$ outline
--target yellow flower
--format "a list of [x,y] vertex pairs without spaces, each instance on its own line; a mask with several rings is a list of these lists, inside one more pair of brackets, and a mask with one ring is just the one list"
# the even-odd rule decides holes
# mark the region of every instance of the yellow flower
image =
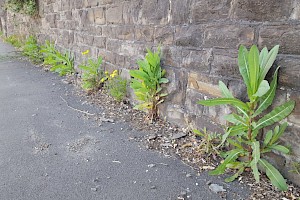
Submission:
[[85,50],[87,51],[82,52],[82,55],[85,55],[89,53],[89,50]]
[[109,72],[107,71],[105,71],[105,75],[109,75]]
[[114,70],[113,73],[113,74],[117,74],[118,72],[118,70]]

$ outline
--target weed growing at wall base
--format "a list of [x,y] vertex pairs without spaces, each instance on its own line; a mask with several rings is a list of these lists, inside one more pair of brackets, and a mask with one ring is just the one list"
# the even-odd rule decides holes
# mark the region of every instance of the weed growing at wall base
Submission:
[[115,100],[119,102],[123,101],[126,96],[127,92],[127,80],[122,78],[118,73],[118,70],[114,70],[110,75],[106,74],[110,77],[108,77],[106,82],[105,83],[105,88],[110,96],[112,96]]
[[[89,58],[85,64],[83,64],[79,65],[79,68],[83,70],[82,77],[82,88],[87,90],[91,90],[95,91],[100,89],[104,83],[100,80],[104,77],[104,73],[102,69],[101,70],[102,58],[100,57],[96,60],[92,60],[94,59]],[[85,55],[88,54],[84,52],[81,54]]]
[[232,124],[227,129],[222,139],[223,144],[226,141],[235,148],[225,153],[225,160],[214,170],[209,174],[214,175],[219,175],[225,173],[226,167],[237,171],[234,175],[226,179],[226,181],[233,181],[247,169],[251,169],[256,181],[259,182],[260,176],[259,167],[264,171],[274,186],[283,191],[287,190],[287,185],[285,180],[277,169],[268,162],[263,156],[264,154],[274,150],[285,154],[289,153],[289,149],[279,144],[278,140],[283,134],[287,126],[286,122],[276,126],[273,130],[270,130],[265,134],[262,142],[259,142],[258,135],[262,133],[262,129],[282,120],[288,116],[294,108],[295,102],[289,101],[273,109],[267,115],[260,116],[273,102],[277,85],[277,81],[278,67],[275,72],[271,84],[265,79],[266,75],[273,64],[276,58],[278,52],[279,46],[275,46],[270,52],[265,48],[260,52],[254,44],[249,51],[244,46],[240,46],[238,58],[239,69],[247,89],[249,101],[245,103],[238,99],[234,98],[232,94],[223,82],[219,81],[219,86],[222,92],[224,98],[220,98],[209,100],[202,100],[197,103],[206,106],[214,106],[227,104],[233,106],[237,112],[226,116],[225,119]]
[[132,77],[130,87],[133,89],[137,99],[140,103],[134,107],[137,109],[142,110],[147,112],[149,117],[151,121],[157,117],[157,106],[165,100],[162,98],[168,95],[166,93],[162,93],[162,89],[161,84],[170,82],[167,78],[164,78],[166,71],[161,69],[160,58],[160,49],[156,52],[153,53],[151,50],[147,49],[148,53],[146,55],[144,60],[140,60],[137,62],[139,66],[139,70],[130,70],[130,74]]
[[40,46],[39,46],[35,37],[33,36],[29,36],[25,42],[24,46],[22,48],[22,54],[26,56],[34,63],[39,64],[37,63],[42,63],[44,58],[43,59],[43,55],[40,50],[41,50]]
[[57,72],[61,76],[69,75],[75,72],[74,67],[74,56],[69,52],[62,53],[58,51],[52,43],[48,41],[47,40],[44,46],[42,46],[41,51],[43,53],[44,59],[44,63],[45,65],[49,65],[51,66],[50,71]]

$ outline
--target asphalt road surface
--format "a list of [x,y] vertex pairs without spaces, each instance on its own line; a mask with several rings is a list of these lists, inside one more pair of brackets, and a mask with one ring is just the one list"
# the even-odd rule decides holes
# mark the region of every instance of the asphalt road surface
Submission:
[[54,74],[42,70],[26,61],[14,59],[15,51],[10,45],[0,42],[0,169],[0,200],[97,200],[151,200],[178,199],[178,195],[186,196],[194,200],[202,200],[206,199],[213,200],[221,199],[220,194],[215,193],[208,188],[207,181],[223,186],[227,193],[227,199],[245,199],[250,192],[243,186],[237,183],[229,184],[223,182],[223,178],[207,176],[206,172],[197,177],[196,172],[176,158],[167,157],[157,152],[146,150],[137,142],[127,139],[142,133],[140,133],[131,129],[128,124],[122,122],[104,123],[99,127],[95,121],[86,119],[81,113],[69,108],[63,100],[64,98],[72,107],[82,110],[88,110],[93,113],[102,113],[101,109],[89,104],[83,104],[84,99],[72,94],[73,86],[63,83],[61,78]]

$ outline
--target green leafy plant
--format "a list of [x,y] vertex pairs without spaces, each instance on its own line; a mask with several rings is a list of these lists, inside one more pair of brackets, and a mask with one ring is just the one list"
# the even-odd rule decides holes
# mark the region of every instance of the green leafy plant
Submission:
[[277,85],[277,81],[278,67],[275,72],[271,84],[265,79],[266,75],[273,64],[278,53],[279,45],[275,46],[270,52],[264,47],[260,53],[257,47],[253,45],[249,52],[245,46],[240,46],[238,58],[239,69],[247,88],[247,92],[249,101],[245,103],[238,99],[234,98],[232,94],[223,82],[219,81],[219,86],[223,94],[224,98],[219,98],[208,100],[202,100],[197,103],[206,106],[214,106],[227,104],[233,106],[237,112],[226,116],[225,119],[232,124],[227,129],[222,139],[223,144],[227,140],[234,148],[226,153],[224,162],[222,163],[214,170],[209,174],[214,175],[223,174],[227,168],[236,169],[237,171],[234,175],[226,179],[226,181],[232,181],[238,177],[247,168],[251,168],[253,174],[257,182],[259,182],[260,176],[258,165],[266,174],[272,184],[281,190],[287,190],[286,181],[275,167],[271,165],[268,161],[262,158],[264,154],[273,150],[281,152],[286,154],[289,153],[289,149],[279,144],[278,140],[284,132],[287,126],[286,122],[276,126],[273,130],[270,130],[265,134],[262,142],[259,141],[258,136],[262,131],[262,129],[282,120],[288,116],[293,110],[295,103],[294,101],[289,101],[273,109],[267,114],[260,116],[272,103],[274,98]]
[[12,45],[17,48],[19,48],[23,46],[23,41],[22,36],[18,35],[11,35],[7,37],[3,40],[6,42]]
[[299,175],[300,175],[300,162],[292,162],[293,167],[292,170],[288,171],[291,172],[295,173]]
[[196,136],[201,137],[201,141],[197,149],[202,153],[204,153],[208,155],[217,155],[220,153],[219,150],[220,145],[222,138],[221,134],[215,133],[208,133],[205,127],[202,131],[197,130],[193,130]]
[[21,13],[33,16],[34,15],[37,13],[37,5],[36,0],[6,0],[5,7],[9,10],[16,13]]
[[106,77],[107,79],[105,83],[105,87],[109,95],[113,97],[116,101],[120,102],[123,101],[126,96],[127,92],[127,80],[122,78],[118,73],[118,70],[114,70],[111,74],[108,74],[108,72],[104,72],[106,73]]
[[87,90],[91,90],[95,91],[100,89],[102,87],[103,83],[101,80],[103,78],[104,74],[103,70],[101,69],[102,59],[100,56],[97,60],[94,60],[90,58],[87,61],[87,63],[80,65],[79,68],[83,70],[82,77],[82,88],[83,88]]
[[29,57],[30,60],[35,63],[39,63],[43,62],[43,55],[40,50],[41,50],[40,46],[39,46],[35,37],[33,36],[29,36],[25,42],[24,46],[22,48],[23,52],[22,52],[25,56]]
[[134,108],[142,110],[147,112],[149,117],[150,121],[154,120],[157,116],[157,106],[165,100],[162,98],[168,95],[166,93],[162,93],[162,89],[161,84],[170,82],[165,76],[166,71],[161,69],[160,58],[160,48],[157,52],[153,52],[147,48],[147,53],[144,60],[140,60],[137,62],[139,66],[139,70],[130,70],[130,75],[133,77],[131,81],[130,87],[133,89],[137,99],[141,103],[137,105]]
[[44,59],[44,63],[45,65],[49,65],[51,66],[50,71],[57,72],[61,76],[69,75],[75,72],[74,67],[74,59],[73,55],[69,52],[62,53],[56,49],[54,44],[48,41],[46,41],[45,45],[43,45],[41,49],[41,53],[43,53]]

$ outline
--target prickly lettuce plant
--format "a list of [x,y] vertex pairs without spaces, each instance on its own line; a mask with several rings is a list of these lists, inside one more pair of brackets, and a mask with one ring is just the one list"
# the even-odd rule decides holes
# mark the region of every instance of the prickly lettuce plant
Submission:
[[140,103],[134,107],[137,109],[142,110],[147,112],[149,117],[150,121],[154,120],[157,116],[157,106],[164,101],[163,97],[167,95],[166,93],[162,93],[162,89],[161,84],[170,82],[167,78],[164,78],[166,71],[161,69],[160,58],[160,48],[157,52],[153,52],[149,49],[147,49],[147,53],[144,60],[140,60],[137,62],[139,66],[139,70],[130,70],[130,74],[132,78],[130,86],[133,89],[137,99]]
[[82,79],[82,88],[88,90],[92,90],[96,91],[96,90],[100,89],[103,84],[103,82],[101,82],[102,77],[103,79],[104,73],[102,69],[101,70],[102,58],[100,57],[96,60],[92,60],[94,59],[89,58],[85,64],[79,65],[79,68],[83,70]]
[[62,53],[55,48],[54,44],[49,42],[47,40],[44,46],[42,46],[41,52],[43,53],[44,59],[44,63],[45,65],[49,65],[51,66],[50,71],[57,72],[61,76],[69,75],[75,72],[74,67],[74,59],[73,55],[69,52]]
[[219,165],[215,170],[211,171],[210,175],[219,175],[224,173],[227,168],[236,169],[237,171],[234,175],[226,179],[226,181],[232,181],[242,174],[246,168],[250,168],[257,182],[260,180],[259,166],[263,170],[274,186],[281,190],[287,190],[287,185],[285,180],[277,169],[266,160],[262,158],[264,154],[273,150],[281,152],[286,154],[289,153],[289,149],[279,144],[278,140],[284,132],[287,126],[286,122],[276,126],[273,130],[269,130],[263,137],[263,141],[259,141],[258,134],[262,133],[262,129],[282,120],[288,116],[293,110],[295,103],[294,101],[289,101],[275,108],[270,112],[264,115],[262,114],[272,103],[274,98],[277,85],[277,81],[278,67],[275,71],[272,82],[269,84],[265,77],[275,60],[278,53],[279,46],[277,45],[270,52],[264,47],[260,53],[257,47],[253,45],[249,52],[245,46],[240,46],[238,58],[239,69],[247,88],[249,102],[244,102],[235,98],[223,82],[219,81],[219,85],[224,97],[208,100],[202,100],[197,103],[206,106],[214,106],[227,104],[234,107],[237,112],[226,116],[226,120],[232,124],[227,129],[225,134],[223,135],[222,142],[229,142],[234,148],[226,153],[224,162]]

